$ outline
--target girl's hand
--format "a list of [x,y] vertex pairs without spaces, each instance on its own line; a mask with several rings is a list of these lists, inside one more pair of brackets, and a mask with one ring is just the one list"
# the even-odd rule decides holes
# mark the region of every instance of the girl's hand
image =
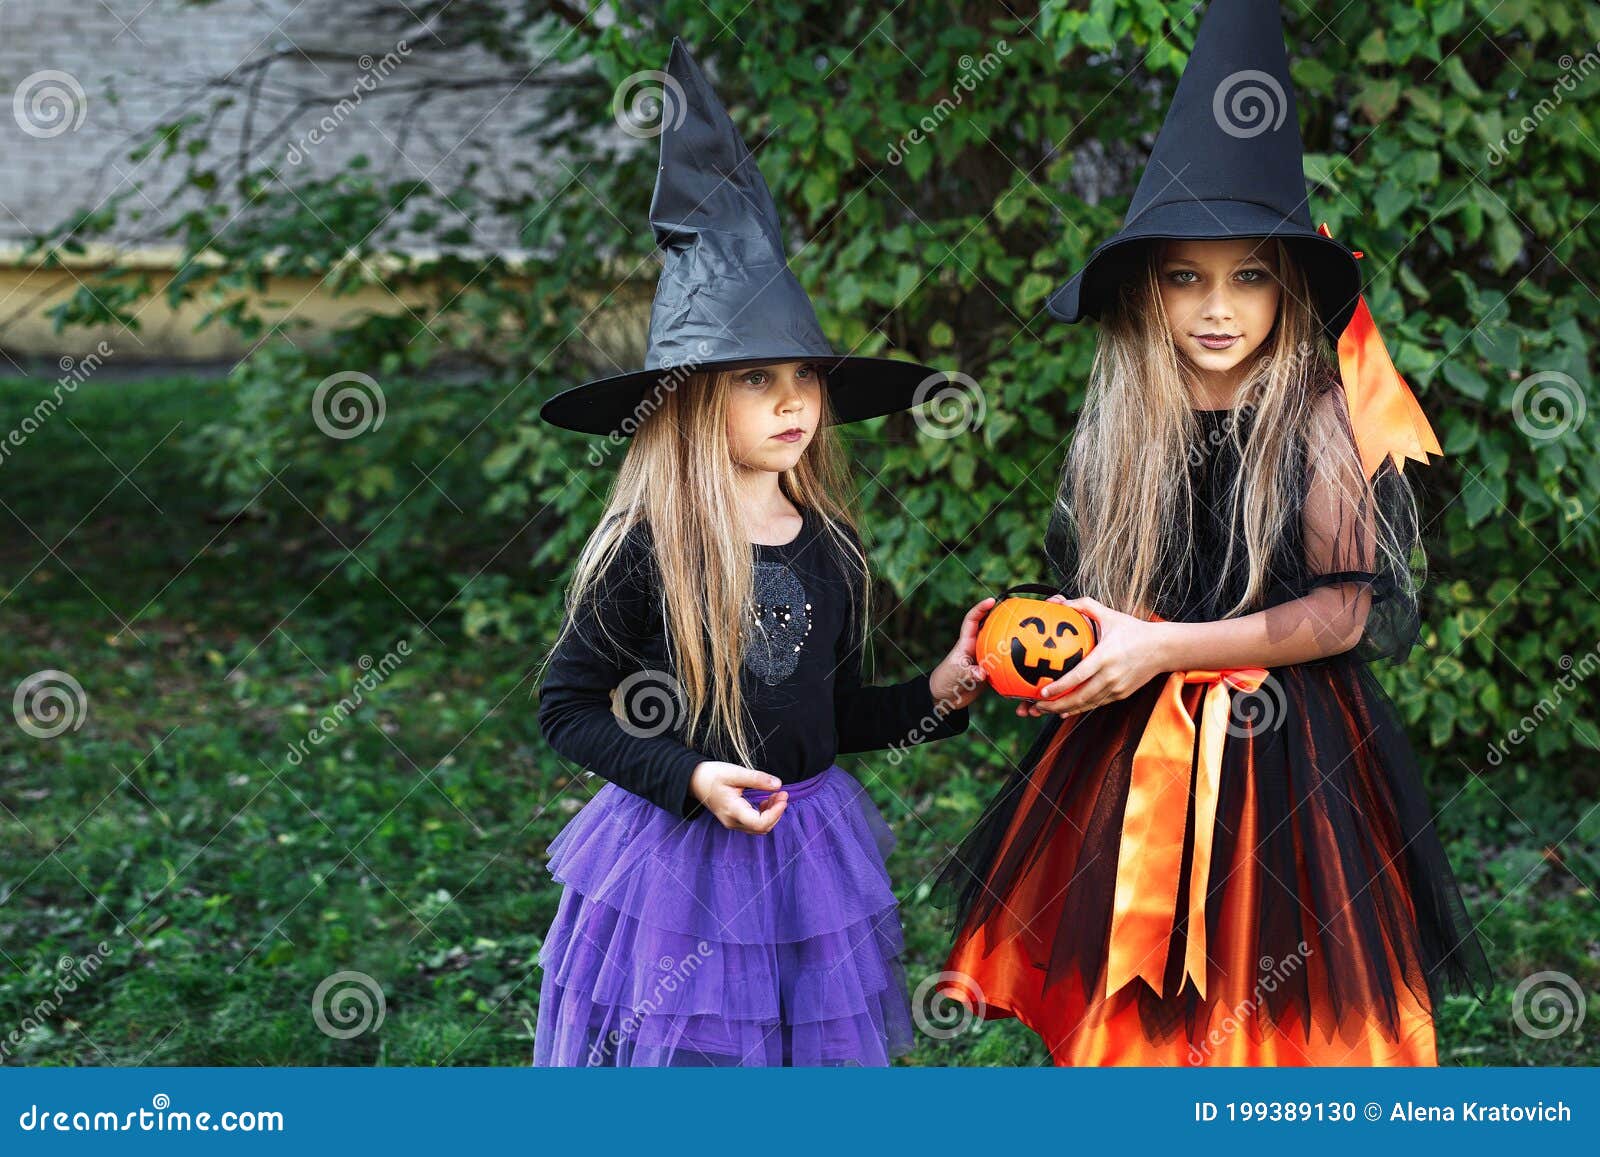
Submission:
[[987,670],[976,660],[976,643],[982,621],[997,601],[990,596],[969,609],[963,619],[957,643],[929,676],[930,690],[935,703],[951,710],[965,708],[975,701],[987,681]]
[[1072,607],[1094,620],[1099,630],[1098,642],[1078,666],[1043,689],[1043,699],[1018,706],[1018,715],[1076,715],[1127,697],[1155,676],[1170,669],[1165,654],[1166,634],[1162,625],[1118,612],[1091,598],[1069,600],[1057,595],[1048,600]]
[[[697,765],[692,773],[690,791],[726,828],[756,834],[767,834],[775,826],[787,807],[787,793],[779,790],[781,782],[776,776],[731,763],[707,761]],[[775,792],[757,807],[744,797],[741,791],[746,788]]]

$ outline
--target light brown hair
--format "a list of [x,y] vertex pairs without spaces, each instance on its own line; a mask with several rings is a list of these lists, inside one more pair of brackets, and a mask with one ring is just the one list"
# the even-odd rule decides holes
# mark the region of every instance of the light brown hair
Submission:
[[[736,472],[727,435],[727,401],[736,375],[731,371],[695,373],[656,394],[659,404],[640,422],[609,493],[604,514],[579,556],[567,597],[569,610],[582,606],[616,560],[626,535],[641,524],[649,530],[673,677],[679,685],[689,741],[714,731],[727,739],[743,764],[751,765],[752,753],[740,683],[747,634],[738,624],[758,625],[752,615],[754,551],[739,507]],[[867,566],[849,511],[850,486],[845,455],[830,421],[825,388],[823,419],[795,467],[780,474],[779,486],[792,503],[816,517],[860,600],[852,605],[854,623],[865,638]],[[563,636],[575,618],[570,612]]]
[[[1190,455],[1194,454],[1198,427],[1187,382],[1195,372],[1168,333],[1158,282],[1161,245],[1156,242],[1102,321],[1084,408],[1072,440],[1057,507],[1074,539],[1078,589],[1116,609],[1147,618],[1181,579],[1170,563],[1192,551]],[[1227,617],[1260,609],[1275,558],[1310,476],[1321,482],[1320,501],[1335,510],[1328,542],[1306,542],[1306,549],[1326,570],[1372,572],[1383,563],[1394,575],[1407,576],[1412,559],[1377,559],[1405,536],[1382,533],[1380,510],[1359,460],[1340,392],[1330,399],[1315,387],[1337,377],[1303,271],[1286,243],[1269,239],[1261,251],[1282,286],[1276,323],[1246,368],[1225,433],[1242,464],[1227,515],[1243,534],[1230,537],[1222,574],[1235,567],[1235,551],[1245,551],[1247,585]],[[1251,436],[1241,439],[1240,411],[1250,411]]]

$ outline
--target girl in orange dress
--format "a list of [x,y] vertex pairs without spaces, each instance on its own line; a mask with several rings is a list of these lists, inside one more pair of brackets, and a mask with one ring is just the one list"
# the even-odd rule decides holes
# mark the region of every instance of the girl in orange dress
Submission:
[[1435,1065],[1434,1009],[1446,990],[1487,988],[1488,968],[1434,827],[1420,771],[1394,707],[1367,665],[1405,659],[1418,635],[1419,525],[1406,473],[1441,450],[1426,419],[1389,359],[1361,295],[1355,254],[1310,224],[1294,100],[1277,6],[1264,0],[1217,0],[1211,6],[1124,225],[1049,302],[1062,321],[1099,318],[1098,352],[1045,543],[1065,601],[1096,619],[1101,639],[1087,657],[1018,713],[1047,718],[1042,735],[947,866],[941,884],[958,896],[958,936],[947,963],[949,988],[989,1019],[1014,1015],[1039,1034],[1057,1065]]

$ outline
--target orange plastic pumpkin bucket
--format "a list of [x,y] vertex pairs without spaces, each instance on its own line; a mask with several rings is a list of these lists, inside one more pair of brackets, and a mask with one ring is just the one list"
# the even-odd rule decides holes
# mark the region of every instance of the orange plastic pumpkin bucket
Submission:
[[1012,698],[1038,700],[1040,689],[1072,670],[1091,651],[1099,636],[1094,620],[1073,608],[1041,599],[1015,596],[1017,590],[1053,594],[1052,589],[1035,583],[1011,588],[1002,594],[981,625],[976,648],[978,662],[987,668],[989,682],[996,692]]

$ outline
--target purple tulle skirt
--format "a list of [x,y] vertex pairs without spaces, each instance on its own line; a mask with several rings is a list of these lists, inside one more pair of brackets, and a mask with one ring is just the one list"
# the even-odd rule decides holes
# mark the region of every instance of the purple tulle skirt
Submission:
[[542,1066],[758,1066],[883,1065],[912,1046],[900,921],[884,862],[894,838],[862,786],[842,768],[832,768],[788,787],[789,807],[772,832],[762,837],[725,829],[708,813],[686,821],[612,784],[606,784],[550,844],[550,871],[565,889],[539,957],[543,972],[533,1063]]

